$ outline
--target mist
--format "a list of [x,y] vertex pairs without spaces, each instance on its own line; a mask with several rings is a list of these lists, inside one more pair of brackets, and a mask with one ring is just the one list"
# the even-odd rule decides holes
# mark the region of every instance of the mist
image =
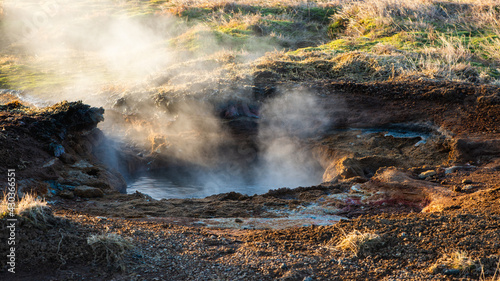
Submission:
[[[252,148],[245,143],[232,143],[239,148],[235,151],[226,151],[226,155],[217,155],[210,164],[210,169],[193,170],[190,176],[198,182],[199,189],[198,194],[205,196],[225,192],[234,191],[249,195],[265,193],[270,190],[284,187],[291,188],[321,184],[324,170],[317,159],[313,157],[312,148],[310,141],[321,134],[330,124],[330,120],[326,118],[325,110],[315,95],[304,89],[282,90],[278,96],[268,100],[262,105],[260,117],[258,121],[259,130],[256,139],[256,147]],[[226,133],[225,138],[214,144],[213,148],[222,143],[236,142],[236,140],[226,139],[231,135]]]
[[303,89],[289,91],[267,102],[262,109],[263,120],[260,126],[258,139],[262,158],[259,165],[260,169],[258,173],[260,186],[269,187],[287,187],[308,186],[319,184],[323,171],[317,160],[312,157],[311,149],[308,145],[308,140],[319,135],[326,129],[330,122],[326,117],[325,110],[314,95]]
[[[306,186],[320,183],[322,172],[307,145],[307,140],[322,130],[328,123],[314,94],[304,90],[288,90],[260,105],[259,127],[255,147],[242,144],[231,135],[220,116],[217,106],[232,101],[253,103],[251,92],[233,84],[221,84],[227,80],[228,70],[216,71],[228,58],[238,64],[253,60],[279,47],[265,41],[252,40],[250,47],[236,58],[225,55],[234,51],[230,43],[217,41],[212,33],[203,25],[190,25],[165,13],[146,17],[130,16],[130,2],[109,0],[91,1],[49,0],[45,1],[7,0],[4,4],[4,30],[10,45],[9,50],[19,55],[23,64],[46,73],[42,82],[48,86],[39,91],[26,93],[21,97],[41,106],[65,100],[73,101],[80,100],[94,106],[106,108],[105,121],[99,125],[114,146],[127,145],[160,157],[171,159],[188,166],[188,176],[203,188],[197,192],[203,196],[223,192],[236,191],[248,194],[263,193],[272,188]],[[187,31],[196,32],[197,48],[187,50],[176,48],[175,42],[183,39],[177,37]],[[122,171],[117,153],[110,150],[105,156],[106,162]],[[197,64],[197,58],[214,58]]]
[[6,0],[4,6],[4,28],[12,47],[23,54],[25,59],[23,63],[33,68],[52,73],[57,77],[45,78],[57,80],[63,78],[65,83],[59,88],[52,89],[53,93],[37,91],[36,95],[52,102],[63,100],[80,100],[93,105],[105,105],[108,97],[98,94],[105,85],[115,84],[131,86],[144,81],[147,77],[165,66],[172,61],[172,57],[166,48],[165,40],[170,36],[169,32],[176,21],[168,17],[159,17],[149,21],[135,19],[126,15],[126,11],[118,7],[113,9],[112,1],[72,1],[58,0],[46,1]]

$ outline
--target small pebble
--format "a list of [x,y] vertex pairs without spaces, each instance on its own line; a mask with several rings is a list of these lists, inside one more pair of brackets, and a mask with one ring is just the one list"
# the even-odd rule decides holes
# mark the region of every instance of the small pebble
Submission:
[[477,187],[473,186],[475,185],[467,184],[469,185],[466,185],[461,189],[466,190],[471,190]]
[[465,179],[461,182],[464,184],[472,184],[473,183],[472,180],[468,179]]

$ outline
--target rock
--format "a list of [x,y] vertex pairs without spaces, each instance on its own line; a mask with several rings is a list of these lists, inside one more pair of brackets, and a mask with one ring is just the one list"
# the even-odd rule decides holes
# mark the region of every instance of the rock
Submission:
[[437,172],[434,170],[430,170],[426,171],[422,173],[418,176],[420,180],[421,179],[424,179],[437,175]]
[[38,195],[44,195],[48,194],[50,186],[48,183],[31,178],[27,178],[29,179],[23,179],[18,181],[17,184],[17,190],[19,195],[23,194],[24,193],[32,193]]
[[469,179],[465,179],[461,182],[464,184],[472,184],[473,182],[473,181]]
[[74,199],[75,196],[73,192],[68,190],[63,190],[59,192],[58,195],[63,198],[68,199]]
[[476,166],[471,165],[467,165],[465,166],[453,166],[445,169],[445,174],[450,174],[455,172],[459,170],[470,170],[476,168]]
[[471,190],[476,188],[476,186],[469,184],[467,185],[466,185],[461,189],[465,191]]
[[337,178],[345,179],[355,177],[364,177],[364,173],[362,168],[360,167],[359,163],[360,162],[353,158],[345,157],[341,159],[330,164],[330,166],[326,170],[323,176],[323,181],[328,182],[333,180]]
[[91,198],[102,197],[104,196],[104,192],[101,189],[93,187],[87,186],[79,186],[75,188],[74,193],[76,195],[83,198]]
[[458,269],[445,269],[443,272],[444,275],[458,275],[460,274],[460,270]]
[[49,146],[49,150],[52,152],[55,157],[59,157],[65,153],[65,150],[63,146],[59,144],[53,143],[52,142]]
[[326,170],[323,176],[323,182],[329,182],[333,181],[337,179],[364,178],[373,176],[379,168],[393,166],[398,165],[398,160],[392,158],[377,156],[369,156],[365,157],[358,158],[354,157],[344,157],[337,161],[332,162]]
[[452,166],[454,167],[445,168],[445,174],[450,174],[455,172],[461,168],[457,166]]
[[354,184],[361,183],[365,183],[369,180],[367,178],[356,176],[358,177],[353,177],[348,179],[342,180],[342,183],[347,183]]
[[43,168],[45,168],[50,167],[54,165],[58,159],[56,158],[54,158],[44,164],[42,167]]
[[122,176],[118,173],[113,171],[106,170],[105,168],[98,166],[94,166],[93,168],[75,169],[64,171],[61,175],[63,179],[61,183],[64,184],[78,186],[89,186],[96,187],[107,190],[116,190],[124,193],[126,190],[126,183]]
[[63,154],[58,158],[65,164],[72,164],[76,162],[76,157],[71,154],[67,153]]
[[94,167],[93,165],[84,160],[81,160],[77,162],[72,165],[71,166],[71,167],[76,168],[84,169],[85,168],[90,168]]
[[360,184],[357,184],[353,185],[350,189],[350,191],[353,193],[362,193],[365,191],[362,189],[362,185]]
[[459,163],[476,162],[480,160],[484,160],[496,156],[500,155],[500,140],[496,139],[492,140],[480,141],[475,141],[467,139],[458,139],[452,146],[452,150],[450,153],[450,158],[455,162]]
[[461,187],[457,185],[458,186],[454,186],[453,189],[453,191],[458,192],[462,191],[462,188]]

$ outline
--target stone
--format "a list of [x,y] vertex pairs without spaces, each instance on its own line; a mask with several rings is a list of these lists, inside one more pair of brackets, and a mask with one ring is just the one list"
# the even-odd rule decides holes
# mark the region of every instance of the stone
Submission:
[[362,193],[365,191],[362,189],[362,185],[360,184],[356,184],[352,186],[351,185],[350,191],[353,193]]
[[461,182],[464,184],[472,184],[473,182],[473,181],[469,179],[465,179]]
[[72,165],[71,166],[71,167],[76,168],[82,169],[89,168],[95,167],[93,165],[84,160],[81,160],[77,162]]
[[461,189],[466,191],[468,190],[471,190],[476,188],[477,187],[471,184],[467,184],[469,185],[466,185]]
[[93,187],[87,186],[79,186],[75,188],[74,193],[76,195],[83,198],[91,198],[102,197],[104,196],[104,192],[101,189]]
[[73,192],[68,190],[63,190],[58,193],[58,194],[61,198],[70,199],[74,199],[75,196]]
[[420,179],[424,179],[437,175],[437,172],[434,170],[430,170],[423,172],[418,176]]
[[462,167],[457,166],[453,166],[453,167],[446,168],[445,170],[445,174],[450,174],[455,172],[461,168]]
[[58,157],[64,164],[72,164],[76,162],[76,157],[71,154],[67,153],[65,153]]
[[369,156],[360,158],[354,157],[344,157],[332,162],[325,171],[323,178],[323,182],[331,182],[337,179],[364,178],[369,178],[374,175],[379,168],[393,166],[398,165],[398,160],[386,157],[376,156]]
[[458,269],[447,269],[443,271],[443,274],[446,275],[458,275],[460,274],[460,270]]
[[49,146],[49,150],[52,152],[55,157],[59,157],[65,153],[65,150],[63,146],[59,144],[55,143],[51,143]]

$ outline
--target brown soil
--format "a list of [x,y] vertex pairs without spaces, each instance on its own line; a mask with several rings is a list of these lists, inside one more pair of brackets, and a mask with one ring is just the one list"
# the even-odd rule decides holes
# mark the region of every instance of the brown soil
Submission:
[[[307,143],[327,171],[332,166],[328,181],[318,186],[275,190],[262,195],[247,196],[236,193],[220,194],[201,199],[155,200],[141,193],[126,195],[113,192],[111,188],[118,180],[87,151],[67,153],[79,157],[71,160],[58,158],[62,163],[54,168],[52,180],[59,181],[70,171],[97,174],[87,168],[70,166],[83,160],[99,168],[98,174],[109,175],[95,179],[92,186],[103,189],[107,194],[101,198],[63,198],[56,196],[50,199],[55,216],[43,226],[25,222],[19,226],[19,274],[0,272],[1,280],[314,280],[470,280],[498,278],[500,259],[500,135],[500,87],[466,84],[413,81],[378,83],[323,82],[307,86],[317,93],[334,122],[328,133]],[[50,144],[54,137],[47,140],[30,131],[29,126],[41,117],[4,107],[1,112],[0,119],[6,130],[0,151],[3,158],[1,168],[17,167],[24,173],[20,175],[42,184],[48,180],[33,168],[51,160]],[[125,254],[122,268],[98,259],[86,243],[88,235],[109,232],[131,238],[134,248]],[[417,139],[398,139],[375,133],[358,137],[361,131],[347,131],[341,129],[378,127],[397,123],[424,125],[434,131],[425,144],[415,146]],[[336,223],[303,227],[279,227],[280,219],[317,205],[345,218]],[[380,238],[375,246],[356,253],[340,249],[335,246],[352,230],[378,234]],[[457,251],[465,251],[475,266],[457,269],[444,258]],[[82,146],[82,131],[93,131],[96,124],[73,130],[72,145],[66,138],[58,140],[68,151]],[[247,219],[271,219],[266,230],[251,224]]]

